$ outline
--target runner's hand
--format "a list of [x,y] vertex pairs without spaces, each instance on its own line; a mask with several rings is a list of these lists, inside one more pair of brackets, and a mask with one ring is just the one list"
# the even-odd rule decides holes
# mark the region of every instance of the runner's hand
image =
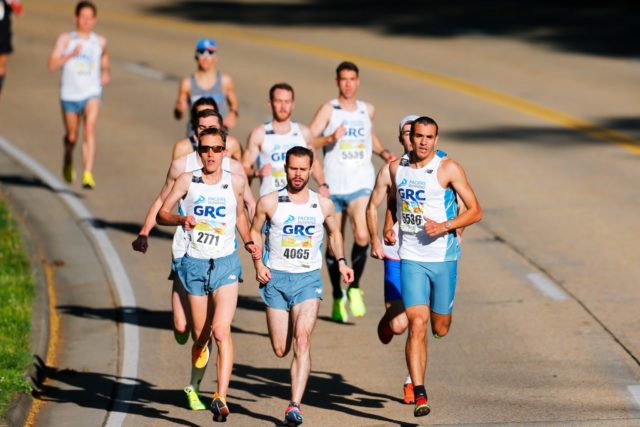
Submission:
[[196,221],[194,217],[192,216],[184,216],[182,221],[182,225],[185,230],[185,231],[189,231],[193,229],[196,225]]
[[383,236],[385,244],[392,246],[396,244],[396,236],[394,230],[391,228],[388,229],[383,231]]
[[424,223],[424,228],[426,233],[431,237],[436,237],[443,234],[447,231],[443,223],[439,223],[432,220],[428,218],[424,218],[425,222]]
[[265,285],[271,280],[271,276],[269,268],[265,266],[263,264],[259,266],[256,266],[256,278],[259,283]]
[[339,265],[339,269],[342,276],[343,282],[346,284],[353,282],[354,278],[354,270],[343,263]]
[[325,185],[321,185],[323,186],[319,186],[317,190],[318,194],[326,198],[329,198],[331,193],[330,194],[330,189]]
[[384,251],[381,243],[379,239],[376,237],[371,243],[371,255],[373,258],[380,259],[384,259]]
[[148,236],[140,235],[138,235],[138,237],[132,243],[133,250],[136,251],[140,252],[144,254],[148,249]]
[[230,113],[223,119],[223,124],[227,129],[231,129],[235,127],[237,119],[236,113],[232,112],[228,112]]

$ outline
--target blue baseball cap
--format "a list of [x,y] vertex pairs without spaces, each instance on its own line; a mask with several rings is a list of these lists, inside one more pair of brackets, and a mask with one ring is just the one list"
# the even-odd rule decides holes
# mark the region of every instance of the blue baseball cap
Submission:
[[196,46],[196,50],[200,50],[202,51],[206,50],[211,51],[215,51],[217,47],[216,43],[213,39],[209,38],[202,38],[197,42]]

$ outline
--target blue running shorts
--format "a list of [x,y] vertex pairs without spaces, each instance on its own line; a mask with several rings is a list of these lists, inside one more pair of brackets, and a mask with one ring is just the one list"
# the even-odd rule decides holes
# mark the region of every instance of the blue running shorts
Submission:
[[82,100],[76,101],[69,101],[61,100],[61,104],[62,108],[65,113],[71,113],[80,114],[84,112],[87,102],[92,99],[100,99],[100,96],[94,96]]
[[352,193],[343,195],[337,195],[331,194],[330,198],[334,204],[336,212],[341,212],[346,210],[348,205],[353,201],[358,198],[363,197],[369,197],[372,192],[371,189],[364,188]]
[[260,293],[263,300],[268,307],[281,310],[290,311],[292,307],[308,299],[317,298],[322,300],[323,290],[323,286],[320,269],[302,273],[290,273],[271,269],[271,280],[265,285],[260,285]]
[[402,261],[384,258],[384,299],[386,303],[402,299],[401,288],[401,262]]
[[433,312],[445,315],[451,313],[454,301],[457,277],[457,261],[435,262],[422,262],[407,260],[401,260],[401,293],[404,306],[407,307],[418,305],[428,305]]
[[213,259],[202,259],[190,257],[186,255],[182,257],[182,261],[177,271],[179,278],[187,292],[192,295],[201,296],[215,292],[220,287],[237,282],[242,269],[239,257],[236,252],[224,257]]

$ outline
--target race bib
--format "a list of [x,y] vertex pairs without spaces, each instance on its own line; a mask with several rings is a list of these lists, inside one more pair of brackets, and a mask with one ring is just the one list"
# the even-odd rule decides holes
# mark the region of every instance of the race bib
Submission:
[[412,233],[418,233],[423,230],[423,203],[413,200],[402,200],[401,211],[400,228],[403,232]]
[[271,172],[271,177],[274,188],[279,189],[285,187],[287,184],[286,176],[286,172],[282,169],[272,169]]
[[363,163],[365,159],[366,147],[365,141],[361,139],[352,139],[343,137],[340,141],[339,145],[340,161],[346,165],[358,165]]
[[191,247],[197,250],[202,254],[208,257],[213,258],[220,254],[224,246],[224,237],[226,229],[226,224],[220,222],[209,220],[200,220],[191,232]]
[[282,252],[283,250],[282,256],[294,265],[302,267],[309,267],[310,265],[309,259],[311,254],[312,240],[311,236],[293,235],[284,235],[281,242]]

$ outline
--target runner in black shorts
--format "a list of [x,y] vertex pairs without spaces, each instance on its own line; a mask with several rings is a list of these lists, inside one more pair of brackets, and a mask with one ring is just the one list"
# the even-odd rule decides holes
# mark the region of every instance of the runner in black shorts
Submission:
[[0,0],[0,93],[1,95],[9,55],[13,52],[11,24],[11,17],[12,13],[16,13],[20,16],[23,16],[23,7],[20,0]]

